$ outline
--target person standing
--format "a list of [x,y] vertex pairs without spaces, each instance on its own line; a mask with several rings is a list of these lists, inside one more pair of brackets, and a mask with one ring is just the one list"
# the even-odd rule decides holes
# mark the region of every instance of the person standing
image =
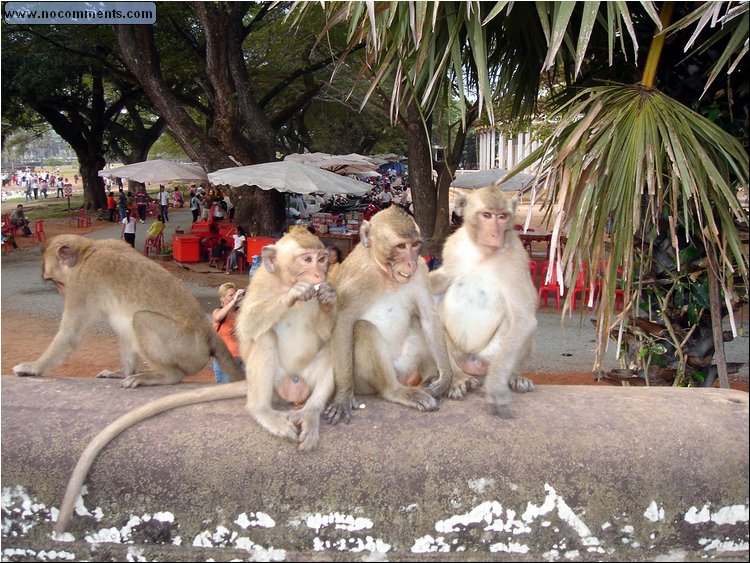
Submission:
[[136,193],[135,197],[135,201],[141,225],[143,224],[146,218],[149,201],[149,197],[146,192],[145,187],[141,186]]
[[121,237],[129,244],[135,249],[136,225],[136,219],[132,217],[130,209],[125,209],[125,217],[122,221],[122,228]]
[[[240,367],[244,370],[244,366],[240,356],[239,345],[235,335],[234,328],[235,318],[241,300],[244,296],[245,290],[236,288],[235,284],[229,282],[221,285],[218,290],[220,301],[220,307],[213,310],[212,317],[212,326],[218,333],[226,345],[228,350]],[[229,383],[231,378],[222,370],[215,359],[212,360],[216,383]]]
[[197,192],[193,192],[190,201],[190,210],[192,214],[192,221],[193,223],[197,221],[201,210],[201,201],[199,196]]
[[163,217],[165,222],[169,221],[168,215],[169,205],[169,194],[166,190],[164,185],[160,185],[160,190],[158,196],[158,201],[161,208],[161,213]]
[[110,191],[107,197],[107,206],[109,213],[109,222],[116,222],[116,217],[118,213],[117,210],[117,201],[114,196],[114,192]]
[[118,206],[119,219],[121,223],[125,218],[125,213],[128,208],[127,197],[122,187],[120,189],[119,187]]

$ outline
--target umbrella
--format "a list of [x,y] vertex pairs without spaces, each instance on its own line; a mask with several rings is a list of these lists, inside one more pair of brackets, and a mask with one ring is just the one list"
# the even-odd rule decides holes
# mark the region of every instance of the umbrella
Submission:
[[319,192],[327,194],[344,194],[363,195],[372,189],[372,185],[299,162],[285,160],[246,166],[222,169],[208,174],[208,178],[213,184],[237,187],[254,185],[266,190],[275,189],[281,192],[304,194]]
[[356,153],[351,153],[347,155],[333,155],[325,153],[305,153],[303,154],[296,153],[285,156],[285,160],[299,162],[334,172],[338,174],[346,175],[375,170],[378,166],[367,157]]
[[173,181],[207,181],[208,177],[203,168],[197,165],[180,163],[163,160],[150,160],[127,165],[113,169],[99,171],[98,175],[103,177],[108,176],[120,177],[133,181],[145,183],[163,183]]
[[[475,189],[492,185],[503,178],[509,171],[501,168],[494,169],[479,171],[466,171],[456,175],[450,186],[456,188]],[[519,173],[509,180],[498,186],[504,191],[520,191],[528,188],[531,184],[534,177],[528,174]]]

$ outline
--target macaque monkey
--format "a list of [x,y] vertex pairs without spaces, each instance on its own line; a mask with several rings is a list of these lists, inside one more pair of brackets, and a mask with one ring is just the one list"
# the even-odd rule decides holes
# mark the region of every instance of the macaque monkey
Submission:
[[433,293],[440,298],[438,309],[456,376],[448,396],[479,386],[474,376],[485,376],[484,390],[491,412],[505,418],[512,416],[510,390],[525,392],[533,390],[533,383],[518,373],[520,363],[531,353],[537,326],[536,313],[537,294],[529,274],[529,257],[512,225],[516,201],[508,198],[497,186],[491,186],[474,191],[467,197],[459,196],[455,206],[463,215],[463,225],[447,239],[443,250],[441,267],[429,274]]
[[[324,412],[324,418],[335,425],[341,418],[349,422],[352,408],[356,406],[354,394],[379,394],[383,399],[423,411],[432,411],[438,408],[437,399],[445,394],[453,378],[444,336],[429,286],[427,265],[419,255],[422,240],[419,229],[412,217],[396,206],[392,206],[360,224],[360,242],[340,266],[333,281],[337,294],[336,317],[331,344],[336,391],[333,401]],[[406,385],[420,380],[429,385],[425,388]]]
[[[81,456],[69,481],[55,528],[56,533],[63,534],[71,518],[75,502],[89,469],[98,454],[115,436],[139,422],[157,414],[186,405],[236,398],[247,397],[247,408],[255,420],[272,434],[296,441],[301,451],[311,450],[318,444],[320,415],[333,392],[333,375],[327,342],[331,334],[336,293],[326,281],[328,254],[320,240],[307,231],[293,231],[274,244],[263,248],[263,266],[254,275],[242,301],[235,326],[247,374],[247,382],[223,384],[176,394],[155,400],[125,414],[109,425],[90,442]],[[303,407],[281,410],[273,407],[285,405]]]
[[[113,240],[92,240],[76,235],[60,235],[53,238],[45,245],[42,262],[42,279],[53,281],[65,299],[62,319],[57,333],[52,342],[36,361],[21,363],[13,368],[17,376],[40,376],[61,364],[79,346],[90,327],[99,319],[106,318],[119,337],[121,366],[117,371],[103,370],[96,377],[123,378],[122,387],[132,388],[142,385],[174,384],[204,368],[211,357],[215,357],[222,369],[235,381],[243,381],[244,375],[211,325],[196,298],[166,270],[121,241]],[[136,374],[141,358],[148,363],[152,371]]]
[[[309,450],[318,442],[320,415],[333,392],[334,383],[328,342],[331,337],[334,321],[333,315],[337,294],[327,281],[328,253],[321,241],[307,230],[296,230],[289,233],[276,243],[263,248],[262,267],[254,275],[236,321],[236,330],[246,370],[247,384],[247,408],[253,418],[272,434],[297,441],[301,450]],[[279,401],[304,405],[300,410],[282,411],[274,408],[273,403]]]

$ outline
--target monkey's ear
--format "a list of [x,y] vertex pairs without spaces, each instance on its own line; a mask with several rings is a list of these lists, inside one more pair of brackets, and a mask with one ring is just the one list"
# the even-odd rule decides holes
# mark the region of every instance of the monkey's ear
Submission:
[[466,206],[467,202],[467,195],[463,193],[459,193],[456,197],[454,205],[454,211],[458,217],[462,217],[464,214],[464,210]]
[[509,208],[511,215],[515,215],[519,202],[519,197],[515,196],[509,199]]
[[360,243],[365,247],[368,248],[372,245],[371,232],[371,226],[369,222],[365,220],[361,222],[359,232]]
[[58,259],[61,265],[69,267],[75,266],[77,262],[77,256],[75,250],[67,245],[63,245],[58,249],[57,253]]
[[262,248],[262,262],[266,269],[271,273],[276,273],[278,268],[277,259],[277,248],[273,245],[267,245]]

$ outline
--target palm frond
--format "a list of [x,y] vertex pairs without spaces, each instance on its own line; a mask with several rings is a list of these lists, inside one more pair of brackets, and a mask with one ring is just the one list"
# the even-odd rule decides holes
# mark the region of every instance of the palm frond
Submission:
[[[734,138],[692,110],[656,90],[646,90],[637,85],[610,84],[584,90],[550,117],[559,124],[542,146],[518,165],[517,170],[539,159],[539,184],[545,186],[536,196],[547,205],[555,219],[552,229],[552,250],[560,248],[562,235],[568,238],[560,257],[566,285],[571,286],[583,263],[607,265],[602,271],[603,296],[597,314],[600,341],[597,364],[601,361],[614,314],[613,297],[619,269],[625,272],[625,312],[637,310],[638,283],[653,257],[652,242],[656,233],[667,232],[678,257],[681,244],[694,238],[705,248],[712,248],[720,264],[719,282],[725,294],[732,292],[737,275],[748,292],[748,259],[743,250],[736,222],[748,222],[747,214],[736,197],[737,187],[748,187],[748,159],[742,145]],[[623,312],[614,323],[622,323],[626,316]],[[677,270],[686,267],[678,261]]]

